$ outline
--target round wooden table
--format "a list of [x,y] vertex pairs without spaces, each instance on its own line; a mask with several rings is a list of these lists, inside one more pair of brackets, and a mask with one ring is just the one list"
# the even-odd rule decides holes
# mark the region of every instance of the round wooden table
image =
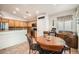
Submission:
[[52,51],[57,51],[57,52],[62,50],[63,49],[65,45],[65,41],[62,39],[58,37],[53,36],[47,37],[40,36],[39,38],[38,36],[36,40],[39,45],[40,43],[41,48],[45,50]]

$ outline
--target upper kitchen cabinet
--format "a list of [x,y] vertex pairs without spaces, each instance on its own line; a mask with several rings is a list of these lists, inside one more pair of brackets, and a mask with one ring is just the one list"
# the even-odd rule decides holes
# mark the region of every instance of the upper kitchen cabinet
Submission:
[[32,27],[32,24],[34,24],[38,21],[32,21],[27,23],[29,24],[26,26],[31,27]]
[[9,27],[15,27],[15,23],[14,22],[16,21],[12,20],[9,20],[8,23],[9,23]]
[[27,26],[27,22],[23,22],[24,28],[28,27]]
[[2,18],[0,18],[0,22],[7,23],[8,23],[8,19]]
[[20,27],[24,27],[24,22],[22,21],[20,21]]
[[32,27],[32,23],[30,22],[28,22],[28,27]]
[[15,20],[9,20],[8,23],[9,23],[9,27],[17,27],[15,28],[27,27],[27,23],[23,21]]
[[16,20],[15,21],[15,27],[20,27],[20,21]]

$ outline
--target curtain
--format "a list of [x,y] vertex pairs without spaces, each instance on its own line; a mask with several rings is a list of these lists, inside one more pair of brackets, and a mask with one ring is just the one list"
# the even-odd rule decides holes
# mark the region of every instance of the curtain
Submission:
[[57,20],[58,25],[57,26],[59,31],[72,31],[72,22],[73,20],[72,15],[68,15],[66,16],[58,17]]

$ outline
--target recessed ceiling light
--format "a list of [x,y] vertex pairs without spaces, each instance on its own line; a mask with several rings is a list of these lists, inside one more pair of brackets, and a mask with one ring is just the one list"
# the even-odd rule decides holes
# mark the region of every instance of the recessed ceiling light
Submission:
[[16,11],[13,11],[13,14],[16,14]]
[[30,12],[26,11],[27,14]]
[[20,11],[20,9],[18,8],[14,8],[17,10],[15,11]]
[[36,14],[39,14],[39,11],[37,9]]
[[22,16],[25,18],[26,18],[26,16]]

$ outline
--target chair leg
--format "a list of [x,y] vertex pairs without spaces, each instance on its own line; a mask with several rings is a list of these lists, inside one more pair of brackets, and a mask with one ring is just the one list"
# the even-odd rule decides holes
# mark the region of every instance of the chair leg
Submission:
[[29,51],[29,54],[32,54],[33,52],[33,50],[31,48]]
[[30,55],[31,51],[29,48],[29,53]]
[[69,54],[71,54],[71,48],[69,48]]
[[32,51],[29,47],[29,54],[33,53],[30,51]]
[[66,50],[68,50],[69,54],[71,54],[71,48],[67,48],[69,49],[66,49],[64,50],[64,54]]
[[37,50],[35,50],[29,49],[29,54],[33,54],[31,53],[36,54],[37,52]]
[[32,53],[35,54],[37,53],[37,50],[32,50]]

